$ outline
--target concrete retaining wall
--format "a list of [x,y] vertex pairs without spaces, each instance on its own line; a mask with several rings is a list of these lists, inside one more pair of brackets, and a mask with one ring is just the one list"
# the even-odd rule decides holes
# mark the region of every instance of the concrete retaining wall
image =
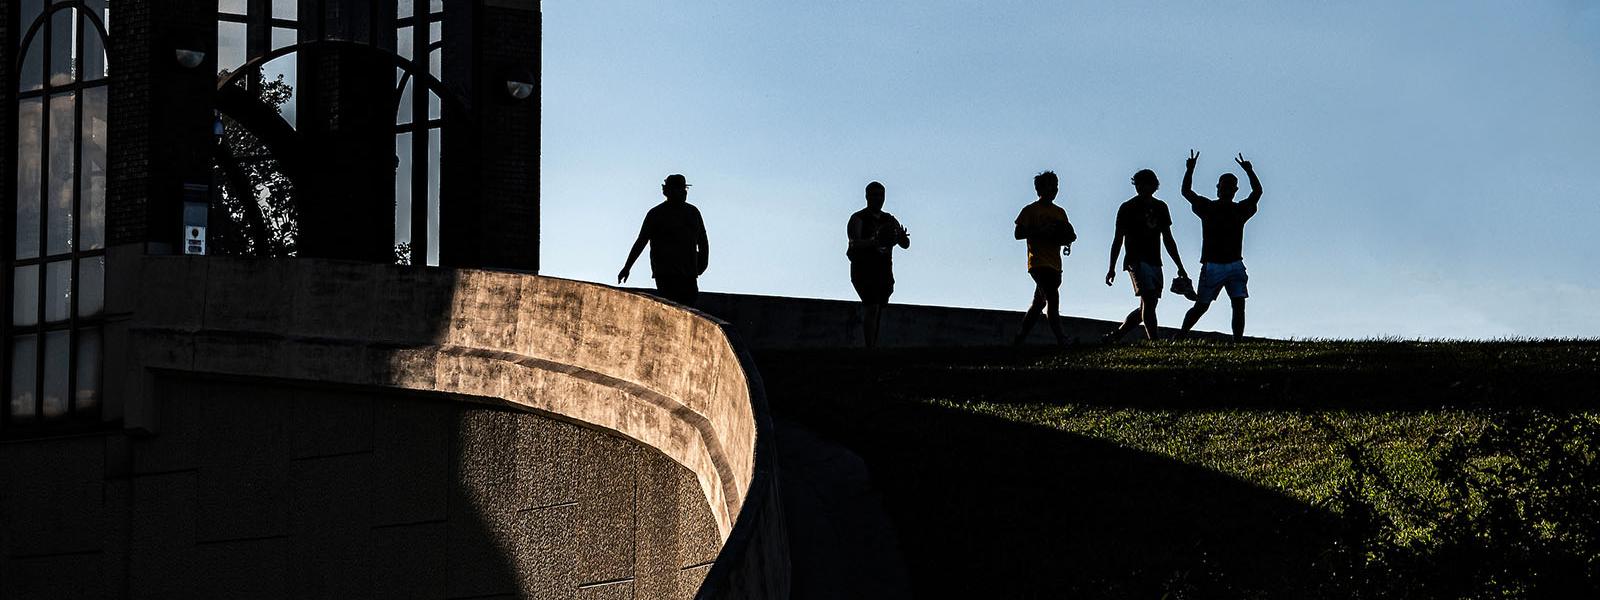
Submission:
[[726,325],[694,311],[604,286],[512,273],[302,260],[256,260],[146,256],[114,247],[108,256],[106,380],[109,416],[121,416],[129,428],[160,436],[173,416],[164,411],[155,390],[160,374],[299,382],[361,390],[397,390],[492,402],[608,432],[664,455],[691,472],[721,546],[697,597],[783,598],[788,590],[787,546],[776,491],[770,424],[758,378],[748,356],[734,345]]
[[[860,302],[836,300],[702,292],[698,305],[701,310],[734,324],[750,347],[756,349],[787,349],[853,347],[862,345],[862,311]],[[1016,311],[936,306],[890,304],[881,321],[880,345],[893,347],[1008,345],[1020,329],[1023,313]],[[1117,322],[1062,315],[1064,335],[1077,343],[1098,343],[1102,335],[1118,326]],[[1048,324],[1041,319],[1031,331],[1028,343],[1041,345],[1055,343]],[[1222,334],[1203,332],[1196,337],[1225,338]],[[1163,327],[1168,336],[1176,330]],[[1129,339],[1143,335],[1136,331]]]

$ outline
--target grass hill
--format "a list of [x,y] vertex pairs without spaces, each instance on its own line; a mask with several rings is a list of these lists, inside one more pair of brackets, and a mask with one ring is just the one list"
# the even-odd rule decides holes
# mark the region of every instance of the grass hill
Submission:
[[919,596],[1163,598],[1338,597],[1596,597],[1600,582],[1600,342],[1250,342],[1239,344],[1191,341],[1052,350],[985,348],[766,352],[757,357],[775,411],[862,455],[884,500]]

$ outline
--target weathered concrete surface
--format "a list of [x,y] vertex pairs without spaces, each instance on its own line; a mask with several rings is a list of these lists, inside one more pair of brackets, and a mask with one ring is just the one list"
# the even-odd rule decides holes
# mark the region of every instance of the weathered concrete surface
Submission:
[[[722,544],[694,474],[665,456],[628,439],[527,411],[483,405],[470,399],[409,395],[404,392],[336,390],[245,379],[212,380],[165,372],[157,375],[159,412],[188,417],[167,422],[160,434],[130,437],[121,433],[0,445],[0,508],[8,518],[0,533],[0,598],[474,598],[479,597],[578,598],[588,587],[618,582],[642,598],[689,598],[696,588],[683,588],[678,573],[704,574]],[[345,423],[408,423],[399,437],[363,435],[360,426],[343,438],[301,424],[333,415]],[[131,465],[145,455],[187,458],[167,461],[159,472],[114,469],[113,462]],[[584,572],[585,548],[599,548],[616,557],[603,573]],[[237,450],[214,444],[205,452],[181,452],[215,432],[240,440]],[[417,477],[394,478],[394,471],[420,467]],[[418,446],[417,453],[396,456],[394,446]],[[207,479],[219,479],[229,490],[208,489]],[[396,518],[395,506],[423,507]],[[597,495],[586,489],[597,483],[611,493]]]
[[[107,395],[124,399],[118,408],[129,426],[161,434],[168,424],[195,417],[161,410],[153,400],[162,371],[428,392],[500,402],[615,433],[665,455],[692,472],[723,545],[716,561],[705,570],[647,574],[648,581],[673,581],[678,588],[705,571],[700,597],[784,597],[789,586],[786,541],[771,457],[770,423],[753,362],[734,343],[727,325],[682,307],[597,285],[529,275],[326,261],[254,261],[214,258],[132,258],[114,252],[109,286],[123,297],[126,314],[112,315],[107,330]],[[406,486],[411,477],[438,477],[436,440],[402,417],[351,428],[356,438],[370,437],[378,456],[389,432],[412,430],[422,445],[386,450],[390,457],[418,463],[419,472],[391,472],[377,460],[381,490],[374,492],[374,522],[415,523],[449,511],[434,495]],[[240,517],[224,517],[202,501],[196,532],[199,539],[221,539],[241,532],[271,536],[291,525],[289,512],[263,505]],[[197,485],[202,498],[221,498],[274,485],[294,475],[280,463],[262,462],[243,472],[201,472]],[[630,550],[607,542],[585,550],[590,556],[573,566],[580,578],[618,573]],[[578,530],[615,530],[609,515],[641,509],[637,502],[588,516],[576,509]],[[308,452],[304,441],[255,435],[242,442],[259,451]],[[150,454],[147,470],[184,458],[195,450],[175,448]],[[445,565],[463,584],[472,581],[469,565]],[[331,406],[330,420],[346,419],[352,405]],[[193,448],[206,448],[208,434],[190,435]],[[600,490],[595,498],[623,499]],[[614,594],[596,588],[583,594]],[[268,492],[259,502],[275,502]]]
[[[697,307],[734,325],[751,349],[781,349],[854,347],[862,345],[862,310],[859,302],[853,301],[701,292]],[[1020,329],[1023,313],[1016,311],[920,305],[890,304],[883,314],[880,336],[881,346],[901,347],[1000,345],[1009,344]],[[1116,327],[1120,322],[1062,315],[1062,325],[1065,336],[1076,343],[1099,342],[1102,336]],[[1033,327],[1027,342],[1033,344],[1051,344],[1055,341],[1047,323],[1042,320]],[[1215,332],[1199,332],[1196,337],[1223,337]],[[1175,329],[1162,327],[1169,336]],[[1142,332],[1133,332],[1128,337],[1142,336]]]

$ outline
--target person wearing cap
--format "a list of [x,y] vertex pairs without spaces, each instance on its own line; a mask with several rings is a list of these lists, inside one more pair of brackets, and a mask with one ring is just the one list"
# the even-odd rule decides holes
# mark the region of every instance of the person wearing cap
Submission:
[[885,186],[874,180],[865,187],[866,207],[852,214],[847,222],[847,255],[851,264],[851,281],[864,306],[863,332],[865,345],[872,348],[877,345],[882,314],[893,291],[895,282],[892,271],[892,252],[895,245],[908,250],[910,243],[909,234],[893,215],[882,210],[885,200]]
[[1054,203],[1059,191],[1059,177],[1051,171],[1045,171],[1034,176],[1033,183],[1038,199],[1025,206],[1015,220],[1014,237],[1018,240],[1026,240],[1028,273],[1035,283],[1033,300],[1023,319],[1019,333],[1013,338],[1012,345],[1022,345],[1041,313],[1045,315],[1058,345],[1065,345],[1066,341],[1061,325],[1059,311],[1059,291],[1063,273],[1062,255],[1068,252],[1074,236],[1065,210]]
[[1242,258],[1242,240],[1245,223],[1256,213],[1262,192],[1262,188],[1251,163],[1239,154],[1235,159],[1249,179],[1252,190],[1245,200],[1235,203],[1233,199],[1238,190],[1238,179],[1232,172],[1220,175],[1216,188],[1219,197],[1213,201],[1192,191],[1192,178],[1199,154],[1191,149],[1183,182],[1183,195],[1190,203],[1193,212],[1201,219],[1203,228],[1202,268],[1194,306],[1186,313],[1182,327],[1183,334],[1189,332],[1225,286],[1232,305],[1232,331],[1235,342],[1243,339],[1248,276]]
[[1187,273],[1182,264],[1170,227],[1172,223],[1167,205],[1152,194],[1159,189],[1159,180],[1153,171],[1145,169],[1137,172],[1131,180],[1136,190],[1136,196],[1122,203],[1118,210],[1108,269],[1104,282],[1109,286],[1114,283],[1117,258],[1125,241],[1127,250],[1123,263],[1133,285],[1134,294],[1140,298],[1140,306],[1129,313],[1121,325],[1104,336],[1103,341],[1110,342],[1120,339],[1128,332],[1142,324],[1148,339],[1154,340],[1159,338],[1156,310],[1164,281],[1160,251],[1163,244],[1176,265],[1180,277],[1187,278]]
[[687,181],[682,174],[674,174],[667,177],[661,187],[665,200],[651,209],[645,217],[641,229],[624,266],[617,276],[619,285],[628,279],[631,268],[648,243],[650,247],[650,264],[658,293],[664,298],[693,307],[698,297],[697,277],[707,269],[709,257],[709,245],[702,217],[697,208],[687,202]]

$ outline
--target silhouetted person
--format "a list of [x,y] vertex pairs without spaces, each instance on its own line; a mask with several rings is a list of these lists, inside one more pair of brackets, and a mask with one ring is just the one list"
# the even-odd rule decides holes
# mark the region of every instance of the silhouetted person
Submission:
[[847,223],[848,248],[847,255],[851,264],[851,281],[864,306],[863,334],[866,347],[876,347],[878,340],[882,313],[893,291],[892,252],[895,245],[909,249],[909,234],[894,216],[882,210],[885,200],[885,187],[875,180],[865,187],[866,207],[852,214]]
[[1202,268],[1194,305],[1185,315],[1181,331],[1188,332],[1218,296],[1221,289],[1226,287],[1232,306],[1232,331],[1234,341],[1242,340],[1245,326],[1245,309],[1248,277],[1242,258],[1242,240],[1245,224],[1257,211],[1262,188],[1251,163],[1239,154],[1235,159],[1249,178],[1252,191],[1242,202],[1235,203],[1233,199],[1238,189],[1237,177],[1231,173],[1220,175],[1217,185],[1217,200],[1211,200],[1192,191],[1192,176],[1199,154],[1191,150],[1186,166],[1182,192],[1196,215],[1202,220],[1203,230]]
[[647,213],[639,234],[618,277],[618,284],[627,281],[632,267],[648,242],[650,246],[650,264],[658,293],[663,297],[685,305],[694,305],[698,296],[697,277],[706,270],[709,258],[709,247],[703,220],[698,209],[686,201],[688,183],[681,173],[667,176],[662,186],[662,192],[666,199]]
[[1126,240],[1127,251],[1123,263],[1124,270],[1128,271],[1135,295],[1141,299],[1141,305],[1130,312],[1118,328],[1105,336],[1104,341],[1115,341],[1142,323],[1148,339],[1154,340],[1159,338],[1156,310],[1164,280],[1160,250],[1163,243],[1178,269],[1179,277],[1187,277],[1170,229],[1172,223],[1167,205],[1152,195],[1159,187],[1159,180],[1153,171],[1146,169],[1138,172],[1131,178],[1137,195],[1124,202],[1118,210],[1108,269],[1105,279],[1107,286],[1113,285],[1118,254]]
[[1047,315],[1049,324],[1058,345],[1065,345],[1066,339],[1061,328],[1059,312],[1059,289],[1062,279],[1062,255],[1069,251],[1063,248],[1072,242],[1071,227],[1064,209],[1053,203],[1059,191],[1058,177],[1052,171],[1045,171],[1034,177],[1034,185],[1038,198],[1024,207],[1015,220],[1014,238],[1027,241],[1028,272],[1036,285],[1032,302],[1024,317],[1020,331],[1013,341],[1014,346],[1023,343],[1043,310]]

